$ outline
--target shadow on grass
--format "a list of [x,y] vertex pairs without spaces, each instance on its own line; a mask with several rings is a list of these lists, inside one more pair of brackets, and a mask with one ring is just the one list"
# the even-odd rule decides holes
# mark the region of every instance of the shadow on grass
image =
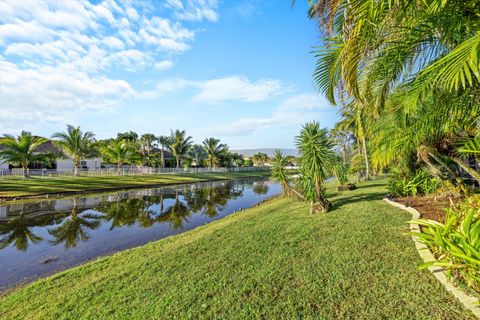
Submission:
[[332,207],[331,211],[335,211],[343,206],[348,204],[361,202],[368,201],[382,200],[386,195],[386,193],[384,192],[373,192],[375,193],[361,194],[357,194],[347,197],[343,197],[338,199],[332,200]]
[[357,183],[357,189],[371,188],[376,187],[380,187],[385,186],[385,183],[375,183],[371,184],[359,185]]

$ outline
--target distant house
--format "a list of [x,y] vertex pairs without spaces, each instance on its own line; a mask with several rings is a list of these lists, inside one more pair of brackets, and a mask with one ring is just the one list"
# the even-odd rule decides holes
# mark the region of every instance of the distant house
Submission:
[[[44,169],[62,171],[73,171],[74,167],[72,159],[68,158],[58,158],[53,160],[49,166],[42,163],[35,163],[30,166],[29,169]],[[88,159],[84,159],[81,161],[81,165],[80,169],[90,171],[99,170],[101,166],[101,162],[100,158],[92,158]],[[59,150],[53,143],[53,141],[47,141],[41,145],[34,151],[37,153],[46,153],[59,154]],[[15,169],[16,167],[11,164],[4,161],[0,159],[0,170],[6,170]],[[0,150],[4,149],[2,145],[0,145]]]

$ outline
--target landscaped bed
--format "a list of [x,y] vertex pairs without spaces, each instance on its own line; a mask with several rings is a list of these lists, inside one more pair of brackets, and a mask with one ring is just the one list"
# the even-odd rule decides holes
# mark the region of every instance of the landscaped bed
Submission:
[[86,264],[17,290],[0,298],[0,313],[2,319],[121,318],[135,319],[208,318],[269,318],[371,319],[375,318],[402,319],[474,319],[472,315],[436,281],[428,270],[417,270],[421,261],[410,237],[405,235],[411,215],[382,201],[387,192],[383,180],[360,184],[358,190],[332,194],[333,210],[326,214],[309,215],[308,204],[286,199],[274,199],[258,207],[241,212],[186,233],[159,241]]

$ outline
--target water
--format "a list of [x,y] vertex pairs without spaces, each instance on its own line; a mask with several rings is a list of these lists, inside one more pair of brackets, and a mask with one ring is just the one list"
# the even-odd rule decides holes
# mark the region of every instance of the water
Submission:
[[91,259],[143,244],[185,231],[224,217],[240,209],[251,207],[270,197],[280,193],[281,187],[277,184],[264,180],[247,179],[248,180],[207,182],[155,188],[128,190],[112,193],[96,194],[68,199],[46,200],[4,206],[0,206],[0,290],[66,269]]

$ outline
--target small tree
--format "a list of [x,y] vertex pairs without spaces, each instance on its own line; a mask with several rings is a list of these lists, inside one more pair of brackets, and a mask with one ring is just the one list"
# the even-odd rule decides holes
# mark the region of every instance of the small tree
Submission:
[[0,158],[9,163],[22,167],[24,177],[28,179],[28,167],[34,163],[40,163],[49,164],[49,154],[37,153],[34,151],[41,145],[47,141],[47,139],[37,136],[33,136],[30,132],[22,131],[20,135],[16,137],[6,134],[0,140],[0,144],[3,146],[4,150],[0,151]]
[[311,210],[312,214],[316,210],[315,207],[319,207],[320,211],[325,212],[329,211],[330,203],[323,197],[323,183],[328,178],[335,160],[335,155],[332,149],[334,145],[328,136],[328,130],[324,128],[322,130],[318,122],[314,121],[304,124],[300,133],[296,138],[296,144],[300,154],[300,177],[305,195],[311,202]]
[[271,159],[271,179],[276,182],[280,183],[282,190],[283,195],[290,195],[290,180],[287,174],[286,167],[288,164],[288,157],[282,153],[279,149],[276,149],[272,158]]
[[81,159],[86,157],[91,153],[92,145],[94,141],[94,134],[91,132],[87,132],[83,133],[80,129],[80,127],[75,127],[71,125],[67,125],[67,132],[58,132],[52,135],[52,138],[57,138],[58,140],[54,143],[59,146],[63,153],[71,157],[73,163],[74,169],[74,176],[78,176],[81,162]]

